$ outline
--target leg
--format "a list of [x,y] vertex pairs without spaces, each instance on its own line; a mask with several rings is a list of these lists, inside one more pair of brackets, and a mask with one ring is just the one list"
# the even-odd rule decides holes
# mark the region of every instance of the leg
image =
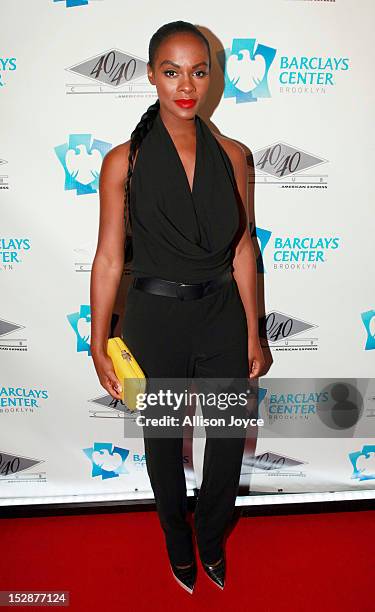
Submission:
[[[240,478],[243,455],[246,437],[246,428],[232,427],[226,426],[232,415],[241,419],[247,415],[244,407],[230,406],[224,411],[219,411],[209,406],[202,405],[203,416],[208,418],[217,417],[225,419],[226,425],[219,427],[206,427],[206,438],[203,465],[203,476],[195,511],[194,520],[199,551],[202,561],[212,565],[223,557],[223,538],[233,516]],[[234,364],[240,354],[239,349],[235,348],[230,351],[224,351],[215,358],[200,363],[206,373],[208,364],[213,371],[220,372],[222,365],[227,368],[228,363]],[[234,388],[239,391],[246,376],[239,378],[239,384],[235,384]],[[247,366],[247,358],[245,364]]]
[[[188,341],[184,336],[185,326],[180,302],[172,298],[148,294],[131,287],[126,308],[123,329],[124,340],[136,358],[152,386],[154,378],[184,377],[189,371],[189,348]],[[159,520],[164,533],[169,558],[174,564],[184,565],[190,563],[193,555],[192,531],[190,524],[186,519],[187,509],[187,495],[182,453],[183,442],[182,431],[176,432],[175,437],[155,437],[155,433],[144,428],[143,433],[145,450],[146,466],[155,499]],[[157,416],[159,406],[155,406],[152,414],[147,416]]]
[[[224,417],[225,427],[206,427],[206,439],[203,466],[203,478],[196,506],[194,518],[198,548],[202,562],[213,565],[223,557],[223,540],[225,532],[234,514],[236,496],[237,496],[246,437],[246,427],[227,427],[232,415],[243,419],[247,416],[246,407],[241,405],[229,406],[224,410],[219,410],[215,407],[202,404],[203,417]],[[215,378],[220,384],[220,393],[225,392],[226,379],[234,379],[227,392],[234,390],[238,393],[245,391],[248,385],[248,341],[246,315],[236,285],[233,283],[221,292],[211,306],[207,319],[210,324],[207,328],[207,334],[202,334],[196,346],[198,355],[195,365],[194,377],[202,378],[199,384],[204,387],[206,391],[215,388]]]
[[159,520],[164,533],[167,548],[170,560],[177,565],[189,564],[193,556],[192,531],[190,524],[186,521],[187,509],[186,483],[182,458],[182,448],[183,438],[164,438],[144,437],[146,465],[152,488],[154,493]]

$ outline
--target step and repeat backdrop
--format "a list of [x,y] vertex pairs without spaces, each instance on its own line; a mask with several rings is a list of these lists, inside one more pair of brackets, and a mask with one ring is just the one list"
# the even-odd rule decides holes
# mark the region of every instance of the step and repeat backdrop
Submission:
[[[265,500],[307,499],[304,494],[326,499],[362,496],[375,497],[375,346],[373,129],[372,26],[375,10],[372,0],[242,0],[231,6],[211,0],[184,5],[168,2],[105,0],[1,0],[0,99],[2,122],[0,144],[0,273],[1,285],[0,320],[0,501],[1,505],[153,498],[146,469],[143,440],[125,435],[135,417],[125,406],[113,400],[99,384],[90,352],[90,274],[97,243],[99,215],[99,177],[103,157],[115,146],[128,140],[145,109],[157,99],[156,89],[148,82],[146,68],[149,39],[162,24],[180,19],[196,24],[210,40],[212,59],[212,90],[201,115],[210,127],[242,144],[249,159],[249,223],[257,254],[259,306],[266,335],[265,351],[273,366],[259,382],[258,409],[265,425],[249,435],[245,450],[238,503],[261,503]],[[189,494],[200,485],[205,439],[186,431],[183,457]],[[119,335],[132,270],[124,271],[112,318],[112,335]]]

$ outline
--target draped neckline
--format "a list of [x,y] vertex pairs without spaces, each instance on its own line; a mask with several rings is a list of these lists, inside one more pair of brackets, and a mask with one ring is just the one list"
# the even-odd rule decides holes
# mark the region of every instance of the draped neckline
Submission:
[[180,282],[203,282],[230,268],[232,253],[232,242],[239,225],[238,203],[236,198],[234,173],[229,157],[206,123],[199,115],[195,115],[196,157],[191,189],[186,171],[173,140],[157,112],[151,127],[141,142],[132,174],[130,204],[134,254],[132,271],[135,275],[160,277]]
[[186,171],[176,146],[173,140],[160,115],[160,111],[159,110],[155,120],[165,134],[170,145],[170,147],[175,157],[177,164],[180,169],[180,171],[184,178],[184,183],[190,198],[193,198],[195,194],[197,186],[198,169],[198,165],[200,161],[200,133],[199,116],[195,115],[194,119],[196,136],[195,149],[195,162],[192,186],[191,188]]

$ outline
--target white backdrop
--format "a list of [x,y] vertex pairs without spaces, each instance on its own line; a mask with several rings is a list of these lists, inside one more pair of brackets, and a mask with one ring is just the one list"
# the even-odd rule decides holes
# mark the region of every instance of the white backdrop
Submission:
[[[260,386],[266,390],[259,408],[267,423],[291,422],[301,437],[259,435],[255,449],[249,443],[244,459],[242,481],[254,495],[236,499],[241,504],[375,496],[374,382],[375,330],[373,185],[373,130],[372,27],[375,10],[372,0],[267,0],[241,0],[235,4],[191,1],[184,9],[168,2],[125,3],[119,0],[2,0],[2,43],[0,53],[0,98],[2,122],[0,149],[1,228],[0,241],[1,300],[0,323],[1,370],[0,439],[0,504],[152,498],[143,455],[143,440],[124,437],[124,420],[133,418],[124,407],[114,404],[99,384],[89,351],[90,317],[89,293],[90,271],[96,245],[99,212],[98,179],[102,158],[110,148],[128,139],[145,108],[156,100],[156,90],[147,81],[145,68],[150,37],[160,25],[180,18],[197,24],[210,39],[215,87],[202,117],[223,134],[242,143],[255,164],[254,204],[259,261],[260,310],[266,315],[269,349],[274,364]],[[204,439],[196,438],[193,451],[187,439],[185,459],[189,493],[200,481]],[[129,274],[120,287],[115,311],[122,316]],[[283,393],[273,394],[265,379],[283,379]],[[329,399],[341,380],[340,405],[336,412]],[[332,419],[317,437],[327,406]],[[223,73],[219,60],[225,50],[227,59]],[[328,387],[323,401],[318,394]]]

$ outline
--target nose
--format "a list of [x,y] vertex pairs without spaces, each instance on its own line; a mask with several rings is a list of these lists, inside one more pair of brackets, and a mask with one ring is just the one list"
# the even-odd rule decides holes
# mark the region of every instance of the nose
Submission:
[[188,74],[184,74],[181,78],[179,85],[179,90],[183,91],[187,93],[194,91],[195,87]]

